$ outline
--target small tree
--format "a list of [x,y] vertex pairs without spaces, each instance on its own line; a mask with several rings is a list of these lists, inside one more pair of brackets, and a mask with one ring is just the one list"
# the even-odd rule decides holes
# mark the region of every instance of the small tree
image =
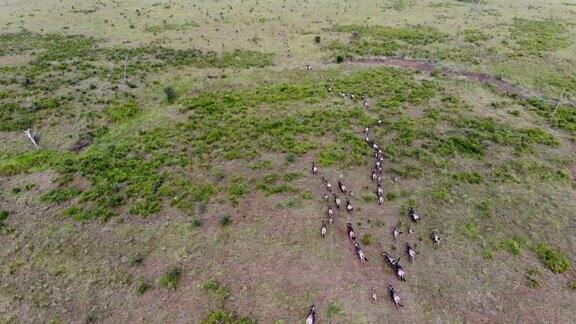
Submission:
[[315,36],[314,40],[316,44],[319,44],[321,41],[321,37],[319,36]]

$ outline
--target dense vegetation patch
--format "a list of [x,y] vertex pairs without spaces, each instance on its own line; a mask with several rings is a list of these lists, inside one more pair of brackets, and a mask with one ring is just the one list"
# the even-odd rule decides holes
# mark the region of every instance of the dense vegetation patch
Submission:
[[335,57],[374,56],[382,56],[395,54],[401,50],[427,45],[443,40],[447,36],[430,27],[419,26],[409,27],[397,27],[349,25],[338,25],[333,28],[333,31],[341,33],[347,33],[351,35],[348,43],[333,42],[327,47],[334,53]]
[[569,43],[567,37],[564,35],[565,31],[565,27],[557,21],[551,20],[534,20],[519,18],[515,18],[513,24],[510,28],[511,37],[517,45],[518,55],[526,54],[539,56],[552,51],[566,47]]
[[561,252],[553,249],[544,243],[540,243],[534,249],[538,257],[547,268],[556,273],[562,273],[569,269],[570,265],[571,265],[569,259]]

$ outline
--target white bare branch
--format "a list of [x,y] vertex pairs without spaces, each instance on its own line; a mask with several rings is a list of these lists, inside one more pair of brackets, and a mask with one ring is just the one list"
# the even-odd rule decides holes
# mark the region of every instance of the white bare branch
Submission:
[[32,143],[36,149],[38,149],[38,145],[35,139],[34,135],[30,129],[27,129],[25,132],[25,133]]

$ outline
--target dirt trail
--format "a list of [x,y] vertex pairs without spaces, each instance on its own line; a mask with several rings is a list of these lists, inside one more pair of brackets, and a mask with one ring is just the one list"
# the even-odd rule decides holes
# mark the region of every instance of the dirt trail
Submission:
[[373,58],[361,59],[346,62],[350,64],[381,65],[392,67],[415,70],[428,74],[431,74],[434,70],[444,76],[454,77],[482,83],[489,84],[495,87],[504,94],[516,96],[521,99],[537,98],[548,102],[552,104],[556,104],[560,103],[567,106],[576,107],[576,102],[571,101],[564,99],[550,98],[541,93],[527,89],[523,87],[495,76],[483,73],[467,71],[460,69],[454,69],[443,67],[438,64],[431,61],[414,59],[396,58],[377,57]]

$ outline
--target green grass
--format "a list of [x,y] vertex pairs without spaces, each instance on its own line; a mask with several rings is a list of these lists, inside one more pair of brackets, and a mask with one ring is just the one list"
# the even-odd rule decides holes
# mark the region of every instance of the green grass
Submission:
[[162,275],[159,279],[158,277],[158,282],[159,286],[172,290],[176,290],[177,289],[180,282],[182,271],[182,269],[178,267],[172,267],[167,270],[164,275]]
[[534,249],[535,253],[543,264],[554,273],[563,273],[570,268],[571,264],[570,261],[561,251],[555,250],[546,244],[544,243],[539,243]]

